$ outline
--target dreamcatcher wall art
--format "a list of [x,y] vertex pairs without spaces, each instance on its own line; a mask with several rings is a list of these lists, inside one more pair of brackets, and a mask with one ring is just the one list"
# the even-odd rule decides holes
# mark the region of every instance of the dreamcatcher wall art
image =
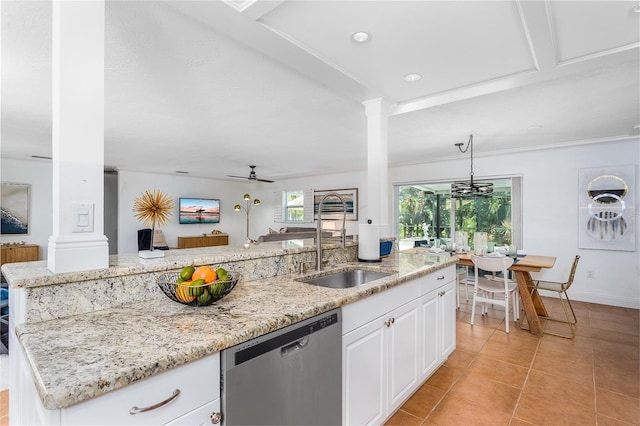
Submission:
[[635,251],[636,242],[635,231],[635,194],[636,190],[635,165],[581,169],[579,179],[579,248],[591,249]]

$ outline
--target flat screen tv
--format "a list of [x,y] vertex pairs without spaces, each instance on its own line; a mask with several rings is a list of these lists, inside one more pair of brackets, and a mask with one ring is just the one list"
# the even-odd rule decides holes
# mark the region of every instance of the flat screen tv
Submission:
[[179,223],[182,224],[207,223],[220,223],[220,200],[218,199],[190,198],[179,198]]

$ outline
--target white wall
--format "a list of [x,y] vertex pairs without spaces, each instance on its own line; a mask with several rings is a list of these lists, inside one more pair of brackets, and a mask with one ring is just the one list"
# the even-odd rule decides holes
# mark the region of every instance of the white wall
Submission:
[[[246,215],[242,212],[237,212],[233,210],[234,205],[242,202],[244,193],[251,193],[252,187],[250,183],[217,180],[177,175],[151,174],[126,171],[119,171],[118,181],[119,187],[118,246],[118,253],[128,253],[137,252],[137,230],[145,227],[134,218],[133,207],[134,199],[140,196],[144,191],[157,189],[164,192],[173,198],[175,205],[175,209],[169,224],[161,228],[170,247],[177,247],[177,236],[192,236],[209,234],[214,228],[229,234],[229,245],[242,245],[246,231]],[[220,224],[179,224],[178,213],[178,201],[180,197],[195,197],[220,199]]]
[[0,235],[1,243],[23,241],[30,244],[36,244],[40,246],[40,259],[46,259],[47,253],[48,239],[52,233],[52,188],[51,184],[52,174],[52,166],[50,161],[40,160],[22,160],[2,159],[0,166],[0,178],[3,182],[24,183],[30,184],[29,193],[29,235]]
[[258,209],[254,209],[255,215],[251,226],[253,230],[252,237],[256,238],[257,236],[268,233],[269,227],[276,230],[286,226],[294,226],[313,227],[316,223],[294,225],[274,222],[274,209],[276,202],[276,193],[279,194],[286,190],[310,189],[319,190],[358,188],[358,201],[359,209],[357,221],[347,221],[346,225],[347,235],[354,235],[358,233],[358,223],[366,223],[368,207],[367,192],[367,171],[308,177],[296,179],[279,180],[274,183],[252,187],[252,194],[261,200],[260,215]]
[[[636,252],[578,249],[578,176],[580,168],[635,164],[637,176],[640,155],[638,139],[624,142],[614,142],[483,157],[474,156],[474,170],[476,178],[492,176],[521,175],[523,179],[523,248],[529,253],[538,253],[557,257],[555,268],[534,274],[541,279],[563,281],[567,279],[571,263],[577,253],[581,256],[576,278],[570,292],[572,299],[613,305],[640,308],[640,245],[638,227],[636,226]],[[420,181],[418,180],[468,178],[469,157],[463,160],[439,162],[391,168],[389,174],[391,183]],[[587,278],[587,271],[593,271],[595,278]],[[638,183],[634,182],[633,189],[638,195]],[[636,225],[638,222],[638,206],[636,206]]]

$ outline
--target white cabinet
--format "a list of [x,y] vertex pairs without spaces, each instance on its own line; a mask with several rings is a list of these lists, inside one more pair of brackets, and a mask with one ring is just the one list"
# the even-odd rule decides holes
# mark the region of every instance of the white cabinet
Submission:
[[455,348],[455,267],[451,266],[428,275],[399,285],[391,289],[343,307],[343,424],[350,425],[382,424],[446,359]]
[[220,354],[214,354],[142,380],[118,390],[113,391],[61,410],[61,424],[79,424],[86,425],[97,424],[158,425],[170,422],[220,398]]
[[418,374],[419,303],[416,299],[343,336],[343,423],[360,425],[369,424],[379,424],[412,393],[419,379]]
[[420,301],[421,321],[421,337],[420,378],[425,380],[445,361],[455,348],[456,337],[455,322],[455,282],[449,282],[443,286],[433,290],[421,297]]
[[417,299],[402,306],[391,312],[389,318],[385,323],[387,334],[388,372],[388,385],[389,403],[387,414],[392,413],[410,396],[418,385],[419,377],[419,340],[420,336],[419,329],[419,304]]
[[386,366],[384,336],[384,326],[379,325],[383,320],[377,319],[343,336],[343,424],[352,425],[380,424],[386,417],[386,390],[385,386]]
[[[23,410],[11,408],[11,424],[84,425],[118,425],[203,424],[212,425],[211,415],[220,412],[220,354],[214,354],[142,380],[125,387],[59,410],[49,410],[44,408],[31,378],[24,378],[20,401],[31,401],[27,409]],[[142,408],[157,407],[131,415],[132,407]],[[22,351],[16,351],[23,358]]]
[[342,308],[343,330],[343,424],[361,425],[382,423],[395,408],[410,394],[418,379],[419,298],[420,286],[419,281],[410,281]]

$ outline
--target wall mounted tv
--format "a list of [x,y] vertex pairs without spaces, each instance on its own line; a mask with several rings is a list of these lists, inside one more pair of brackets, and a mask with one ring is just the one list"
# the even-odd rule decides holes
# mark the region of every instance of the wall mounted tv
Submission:
[[218,199],[190,198],[179,198],[179,223],[182,224],[207,223],[220,223],[220,200]]

